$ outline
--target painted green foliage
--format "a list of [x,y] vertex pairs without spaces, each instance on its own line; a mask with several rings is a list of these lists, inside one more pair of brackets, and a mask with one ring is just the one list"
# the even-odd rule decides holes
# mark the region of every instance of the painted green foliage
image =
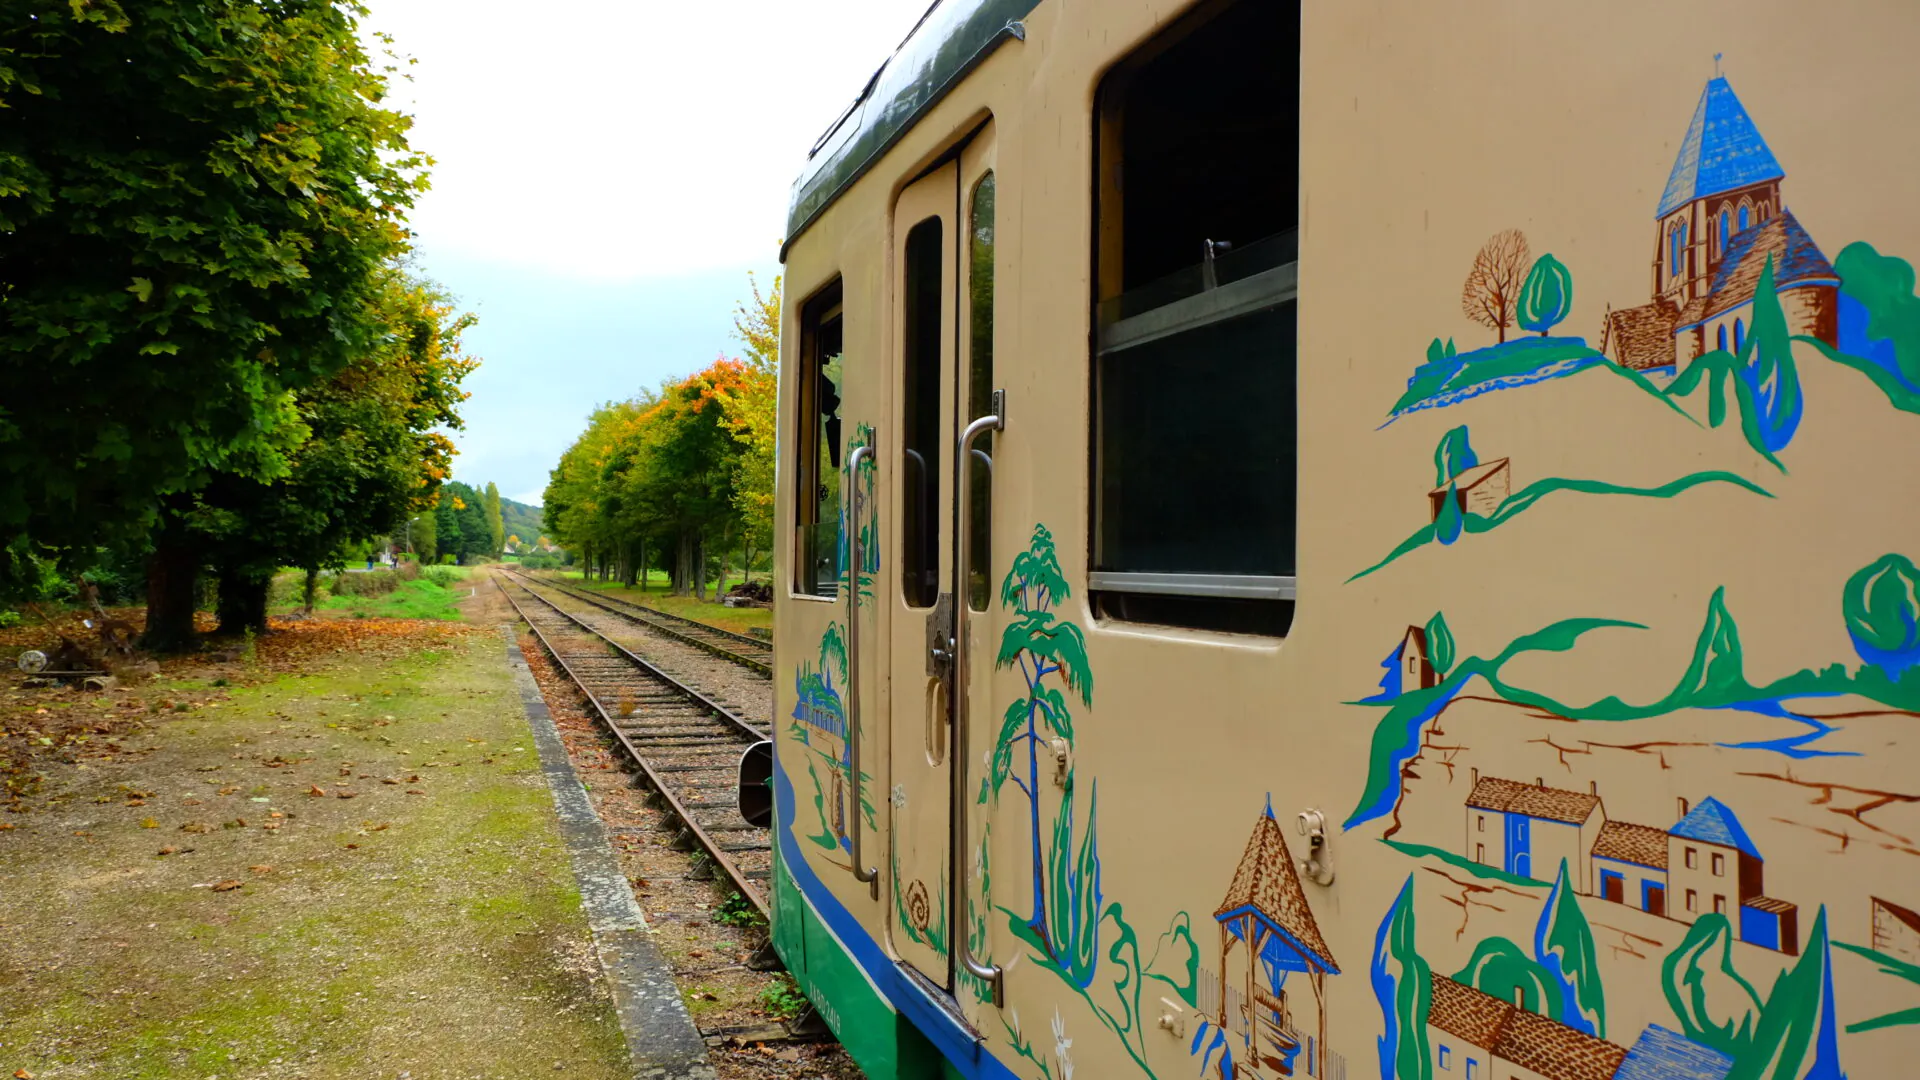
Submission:
[[1663,986],[1668,1005],[1680,1024],[1681,1033],[1692,1040],[1732,1056],[1751,1043],[1761,1004],[1757,991],[1738,971],[1733,957],[1734,935],[1729,920],[1720,913],[1700,914],[1680,944],[1666,956],[1662,966]]
[[1429,659],[1437,678],[1444,678],[1448,670],[1452,667],[1455,657],[1456,642],[1442,612],[1437,612],[1425,626]]
[[[1814,347],[1829,359],[1865,374],[1897,409],[1920,414],[1920,297],[1915,296],[1915,274],[1911,265],[1900,258],[1880,255],[1869,243],[1856,242],[1845,247],[1833,264],[1841,279],[1842,297],[1861,306],[1866,320],[1858,335],[1849,335],[1843,325],[1841,340],[1860,352],[1843,351],[1814,338],[1802,336],[1794,339]],[[1848,304],[1843,302],[1843,319]]]
[[1456,981],[1508,1002],[1516,1002],[1521,1008],[1558,1020],[1562,1018],[1557,982],[1551,973],[1517,944],[1506,938],[1497,936],[1481,940],[1466,965],[1451,977]]
[[908,938],[930,949],[937,955],[944,958],[948,953],[948,923],[947,876],[944,870],[940,873],[936,896],[930,899],[929,925],[925,931],[916,926],[901,886],[902,875],[897,848],[892,855],[892,890],[898,924]]
[[1790,969],[1780,973],[1764,1000],[1736,968],[1733,929],[1724,914],[1702,914],[1662,964],[1663,990],[1684,1035],[1735,1059],[1727,1080],[1845,1080],[1840,1067],[1826,911],[1821,907],[1803,953]]
[[1417,946],[1413,877],[1409,875],[1378,931],[1370,967],[1370,980],[1382,1013],[1384,1031],[1377,1041],[1379,1076],[1384,1080],[1432,1080],[1432,1058],[1427,1032],[1432,992],[1432,971]]
[[1878,667],[1888,678],[1897,678],[1920,661],[1920,572],[1911,560],[1897,554],[1888,554],[1852,575],[1843,591],[1843,612],[1853,645],[1862,659]]
[[[814,724],[844,732],[846,720],[839,687],[845,682],[849,668],[845,640],[839,622],[830,623],[822,638],[817,666],[804,660],[795,671],[796,705],[788,731],[795,742],[808,749],[807,768],[813,787],[812,802],[816,810],[819,832],[807,836],[811,843],[825,849],[837,849],[842,843],[831,824],[826,805],[826,786],[821,781],[820,768],[841,775],[842,790],[850,790],[849,763],[844,747],[831,754],[817,742]],[[866,793],[872,774],[862,771],[860,810],[868,828],[875,828],[876,810]]]
[[1461,474],[1479,464],[1466,426],[1459,426],[1445,433],[1435,448],[1436,488],[1447,487],[1435,520],[1417,530],[1381,560],[1351,576],[1349,582],[1365,577],[1431,542],[1450,546],[1464,534],[1478,534],[1492,531],[1527,510],[1546,496],[1560,492],[1670,499],[1693,488],[1712,483],[1729,484],[1771,498],[1771,493],[1735,473],[1717,470],[1700,471],[1654,487],[1637,487],[1592,480],[1545,478],[1507,496],[1490,514],[1484,515],[1465,509],[1452,484]]
[[[1571,650],[1585,633],[1604,628],[1646,629],[1641,624],[1611,619],[1566,619],[1518,638],[1490,660],[1473,655],[1459,661],[1438,685],[1390,696],[1382,695],[1352,703],[1387,707],[1387,713],[1375,728],[1366,789],[1346,824],[1347,829],[1390,813],[1399,802],[1400,767],[1414,755],[1422,728],[1477,676],[1502,699],[1571,720],[1626,721],[1667,715],[1685,709],[1743,709],[1751,712],[1778,713],[1782,702],[1797,698],[1854,694],[1901,711],[1920,709],[1920,678],[1891,679],[1881,667],[1872,664],[1850,670],[1838,663],[1819,670],[1804,669],[1759,687],[1746,678],[1738,627],[1726,605],[1724,587],[1713,593],[1689,663],[1671,690],[1655,701],[1634,705],[1612,695],[1587,704],[1569,703],[1504,681],[1501,670],[1513,659],[1528,652]],[[1833,730],[1821,725],[1795,745],[1814,741]],[[1773,744],[1751,744],[1757,749],[1779,749]]]
[[[872,582],[879,569],[881,556],[879,537],[878,506],[875,496],[875,467],[870,458],[862,467],[859,479],[859,503],[865,512],[857,523],[863,564],[859,573],[859,594],[862,603],[871,604],[873,600]],[[854,512],[851,499],[843,499],[841,508],[837,542],[836,564],[844,585],[851,556],[849,540],[849,524]],[[856,427],[855,432],[846,449],[849,456],[857,449],[874,445],[875,435],[872,424],[861,422]],[[837,380],[839,358],[835,357],[831,376]]]
[[[1027,691],[1006,712],[977,801],[996,800],[1009,782],[1028,799],[1031,907],[1025,914],[1001,904],[1013,935],[1026,946],[1035,968],[1052,973],[1086,1002],[1095,1017],[1114,1034],[1144,1075],[1155,1076],[1146,1062],[1146,1003],[1167,995],[1193,1005],[1199,960],[1187,912],[1177,912],[1149,956],[1118,901],[1105,901],[1100,884],[1097,784],[1088,793],[1084,831],[1076,826],[1076,785],[1071,767],[1051,822],[1043,828],[1040,753],[1049,733],[1071,747],[1076,737],[1068,691],[1085,707],[1091,704],[1093,677],[1079,626],[1057,620],[1052,609],[1071,595],[1048,529],[1036,524],[1027,550],[1016,555],[1000,591],[1001,604],[1014,614],[1001,637],[996,666],[1020,671]],[[1026,761],[1016,758],[1024,746]]]
[[1593,936],[1570,879],[1567,863],[1562,859],[1552,893],[1545,904],[1536,929],[1535,956],[1545,972],[1552,978],[1553,993],[1558,999],[1557,1017],[1562,1023],[1600,1039],[1607,1036],[1604,993]]
[[1784,473],[1785,467],[1775,455],[1789,444],[1798,428],[1804,405],[1798,372],[1790,348],[1792,340],[1776,290],[1773,258],[1769,254],[1753,298],[1753,327],[1735,355],[1718,348],[1694,358],[1666,390],[1668,396],[1688,397],[1704,383],[1708,390],[1709,425],[1719,428],[1727,418],[1727,390],[1730,385],[1740,412],[1742,431],[1749,445]]
[[1517,300],[1516,319],[1521,328],[1545,337],[1552,327],[1563,321],[1571,310],[1573,295],[1573,283],[1569,270],[1550,254],[1545,254],[1534,263],[1523,283]]
[[[1892,976],[1910,985],[1920,986],[1920,966],[1875,950],[1842,942],[1833,942],[1834,946],[1865,958],[1879,965],[1880,973]],[[1897,1010],[1851,1024],[1847,1028],[1847,1032],[1862,1032],[1888,1027],[1920,1025],[1920,1007],[1910,1007]]]

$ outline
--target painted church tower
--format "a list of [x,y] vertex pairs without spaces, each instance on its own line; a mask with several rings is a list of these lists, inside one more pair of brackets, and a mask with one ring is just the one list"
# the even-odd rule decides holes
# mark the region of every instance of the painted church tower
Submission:
[[1725,78],[1716,76],[1705,86],[1681,144],[1656,213],[1658,223],[1654,267],[1654,295],[1681,307],[1706,295],[1734,236],[1773,217],[1781,209],[1780,183],[1785,173]]

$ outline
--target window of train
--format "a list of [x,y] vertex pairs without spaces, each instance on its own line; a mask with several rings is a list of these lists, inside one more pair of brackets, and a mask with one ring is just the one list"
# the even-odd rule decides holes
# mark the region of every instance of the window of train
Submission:
[[796,591],[826,597],[835,597],[845,552],[840,542],[843,432],[841,415],[842,381],[842,285],[837,279],[801,307],[797,404],[795,477],[797,534]]
[[1227,631],[1283,635],[1292,621],[1295,587],[1297,456],[1296,384],[1299,5],[1271,0],[1216,0],[1147,44],[1105,77],[1097,101],[1096,348],[1093,366],[1093,591],[1096,608],[1105,617]]
[[903,315],[904,352],[902,378],[902,459],[900,467],[900,519],[902,524],[901,585],[903,599],[910,608],[932,607],[939,595],[939,483],[941,464],[941,404],[943,269],[943,228],[940,218],[929,218],[915,225],[908,234],[904,252]]
[[[969,244],[969,341],[966,421],[990,414],[993,380],[995,213],[995,176],[990,170],[976,183],[971,200]],[[990,432],[978,439],[970,465],[971,521],[968,603],[972,611],[986,611],[990,589],[992,480],[991,460],[995,438]]]

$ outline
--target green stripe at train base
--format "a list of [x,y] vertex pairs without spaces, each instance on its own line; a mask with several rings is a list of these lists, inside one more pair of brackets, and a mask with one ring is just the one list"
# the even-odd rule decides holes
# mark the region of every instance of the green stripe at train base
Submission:
[[959,1080],[960,1076],[926,1038],[884,998],[822,921],[788,874],[776,844],[773,873],[773,945],[797,983],[869,1080]]

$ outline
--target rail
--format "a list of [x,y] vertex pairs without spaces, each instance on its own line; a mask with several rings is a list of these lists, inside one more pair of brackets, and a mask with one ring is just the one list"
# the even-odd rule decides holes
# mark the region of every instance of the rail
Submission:
[[[765,881],[771,878],[771,849],[768,831],[740,820],[732,789],[739,751],[768,737],[759,728],[696,688],[675,679],[521,583],[520,591],[545,607],[528,610],[505,584],[495,580],[509,603],[532,630],[550,656],[587,699],[604,726],[684,829],[684,837],[706,854],[720,873],[766,918],[771,914]],[[743,867],[737,856],[765,854],[768,867]],[[702,797],[701,787],[712,788],[720,797]],[[727,841],[719,835],[748,835],[750,839]],[[710,760],[731,751],[732,759]]]
[[509,570],[526,587],[531,584],[554,589],[569,596],[635,622],[665,636],[748,668],[768,677],[772,676],[772,648],[768,643],[690,619],[617,598],[598,596],[562,583],[531,577],[517,570]]

